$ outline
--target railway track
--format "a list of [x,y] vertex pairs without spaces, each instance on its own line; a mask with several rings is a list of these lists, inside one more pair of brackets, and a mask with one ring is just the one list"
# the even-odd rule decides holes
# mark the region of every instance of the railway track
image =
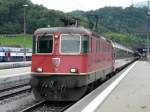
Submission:
[[31,90],[31,86],[28,84],[24,84],[22,85],[21,85],[14,87],[1,90],[0,91],[0,100],[4,100],[5,99],[16,95],[21,94],[25,92],[30,92]]
[[44,100],[39,102],[38,102],[31,106],[24,109],[18,112],[62,112],[68,108],[72,105],[73,105],[73,102],[49,102]]

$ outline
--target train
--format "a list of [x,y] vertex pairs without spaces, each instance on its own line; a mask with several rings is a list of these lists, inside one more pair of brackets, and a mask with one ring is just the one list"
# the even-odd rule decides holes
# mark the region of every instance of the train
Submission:
[[113,42],[98,34],[90,30],[83,27],[54,27],[50,28],[41,28],[37,29],[34,33],[33,40],[33,50],[32,59],[31,74],[31,78],[30,82],[32,89],[34,95],[36,99],[43,99],[51,101],[75,101],[80,99],[87,91],[89,86],[99,80],[103,80],[108,77],[112,73],[113,73],[124,66],[136,60],[137,58],[134,53],[134,51],[114,42]]
[[2,47],[1,45],[0,50],[0,62],[10,62],[25,61],[31,61],[32,55],[32,49],[30,48],[26,48],[12,47]]

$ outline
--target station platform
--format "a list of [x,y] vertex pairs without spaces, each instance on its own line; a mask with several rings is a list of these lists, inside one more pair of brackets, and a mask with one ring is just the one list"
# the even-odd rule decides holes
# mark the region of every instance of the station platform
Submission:
[[31,61],[24,61],[20,62],[0,62],[0,70],[3,69],[7,69],[16,68],[23,67],[27,67],[31,66]]
[[150,112],[150,62],[142,61],[137,61],[132,64],[118,74],[116,75],[112,78],[82,99],[66,111],[67,112]]
[[16,76],[24,74],[29,74],[31,71],[31,67],[21,67],[23,68],[18,68],[4,69],[0,69],[0,78],[4,78]]
[[4,69],[0,70],[0,91],[4,89],[10,88],[13,87],[20,85],[26,84],[29,83],[31,70],[31,67],[24,67],[20,68],[16,68],[8,69]]

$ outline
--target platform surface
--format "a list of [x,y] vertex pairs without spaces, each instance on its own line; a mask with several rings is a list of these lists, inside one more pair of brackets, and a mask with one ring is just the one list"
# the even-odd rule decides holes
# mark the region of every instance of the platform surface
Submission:
[[137,61],[123,70],[119,73],[103,84],[86,96],[72,106],[64,112],[150,112],[150,62],[142,61]]
[[21,68],[16,68],[8,69],[0,70],[0,78],[9,77],[17,76],[20,75],[29,74],[31,71],[31,67],[23,67]]
[[24,67],[30,67],[31,65],[31,61],[24,61],[22,62],[0,62],[0,70],[5,69],[17,68]]
[[150,112],[150,62],[140,61],[139,60],[136,64],[129,72],[125,77],[126,78],[122,79],[120,83],[104,101],[98,108],[95,112]]

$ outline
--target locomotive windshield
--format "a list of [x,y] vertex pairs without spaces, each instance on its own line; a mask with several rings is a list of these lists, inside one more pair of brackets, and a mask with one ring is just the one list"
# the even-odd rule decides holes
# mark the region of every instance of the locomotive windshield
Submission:
[[53,36],[51,35],[47,35],[49,36],[39,36],[37,42],[37,53],[52,53],[53,47]]
[[71,53],[75,54],[79,54],[80,52],[80,35],[70,34],[66,34],[65,36],[65,34],[61,36],[61,53],[66,53],[71,54]]

